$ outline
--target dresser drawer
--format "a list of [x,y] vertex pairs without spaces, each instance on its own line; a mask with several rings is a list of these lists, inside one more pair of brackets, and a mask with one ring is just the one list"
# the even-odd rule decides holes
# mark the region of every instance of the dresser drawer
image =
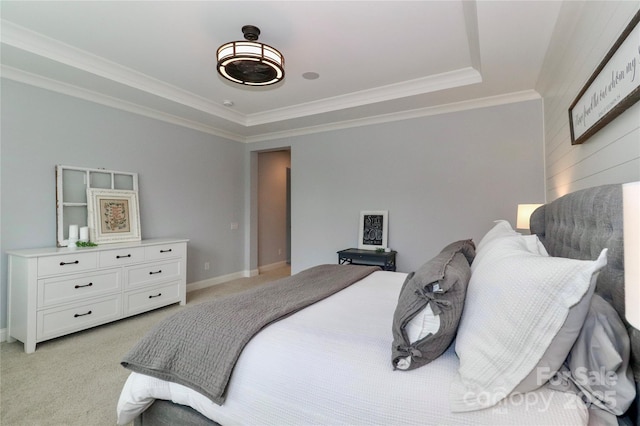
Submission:
[[48,307],[57,304],[71,302],[89,297],[95,297],[114,292],[119,292],[121,288],[121,274],[119,269],[110,269],[112,270],[103,271],[90,274],[78,274],[55,278],[42,279],[38,281],[38,307]]
[[184,254],[185,243],[169,243],[164,245],[149,246],[144,248],[145,250],[145,260],[159,260],[167,258],[183,257],[185,253]]
[[68,254],[42,257],[38,259],[38,275],[39,277],[58,274],[65,274],[96,269],[97,265],[97,256],[95,252],[85,253],[79,253],[81,252]]
[[150,288],[144,290],[125,293],[124,312],[125,315],[131,315],[180,301],[180,281],[175,282]]
[[38,249],[8,250],[8,279],[7,322],[6,335],[8,340],[16,339],[24,343],[25,353],[35,352],[37,343],[161,307],[178,302],[186,305],[186,290],[187,240],[172,238],[99,245],[95,247],[62,248],[48,247]]
[[125,269],[126,277],[125,284],[127,288],[137,287],[159,283],[170,280],[180,279],[182,272],[182,263],[179,259],[174,261],[160,262],[156,263],[136,266],[130,266]]
[[104,251],[99,253],[99,263],[100,267],[108,267],[125,265],[144,261],[145,249],[141,247],[135,248],[128,248]]
[[121,317],[121,294],[115,295],[78,304],[74,306],[57,309],[52,309],[39,311],[37,315],[37,340],[41,340],[55,337],[115,320]]

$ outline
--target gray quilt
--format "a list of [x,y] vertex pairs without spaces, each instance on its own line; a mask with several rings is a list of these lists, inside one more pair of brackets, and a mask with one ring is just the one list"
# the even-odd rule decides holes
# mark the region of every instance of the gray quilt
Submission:
[[257,287],[248,291],[231,295],[185,309],[161,322],[136,344],[124,357],[121,363],[124,367],[136,372],[187,386],[206,396],[219,405],[223,405],[227,385],[236,362],[244,347],[254,335],[266,326],[331,295],[345,288],[380,268],[373,266],[337,265],[320,265],[283,279]]

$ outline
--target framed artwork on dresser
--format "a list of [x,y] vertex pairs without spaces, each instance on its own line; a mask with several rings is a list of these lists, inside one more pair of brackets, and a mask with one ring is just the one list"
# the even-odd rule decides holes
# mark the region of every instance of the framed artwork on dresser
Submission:
[[91,241],[97,243],[111,243],[133,241],[141,241],[141,235],[138,198],[137,191],[101,189],[87,189],[88,207],[88,224]]
[[56,179],[56,221],[57,247],[63,247],[68,246],[70,236],[68,231],[73,227],[83,227],[88,226],[88,189],[107,189],[125,191],[138,191],[138,177],[136,173],[102,169],[60,165],[56,165],[55,169]]

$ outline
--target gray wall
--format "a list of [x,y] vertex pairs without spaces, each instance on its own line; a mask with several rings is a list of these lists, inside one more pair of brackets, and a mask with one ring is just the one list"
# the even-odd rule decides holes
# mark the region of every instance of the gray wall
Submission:
[[621,183],[640,180],[640,102],[636,104],[599,131],[581,145],[571,145],[568,109],[576,97],[638,9],[640,3],[636,1],[582,1],[563,3],[557,27],[536,89],[544,98],[544,115],[547,199],[550,201],[569,192],[608,183]]
[[[292,267],[294,272],[319,263],[335,263],[337,250],[356,245],[359,210],[387,209],[390,216],[389,246],[399,251],[398,266],[403,271],[413,270],[451,240],[462,238],[480,238],[496,218],[515,219],[516,203],[543,201],[542,113],[540,100],[317,134],[244,146],[235,142],[13,82],[3,80],[2,101],[2,156],[0,181],[2,185],[2,298],[6,301],[6,256],[3,250],[55,245],[55,163],[139,172],[142,229],[143,237],[189,237],[188,283],[257,268],[257,150],[291,146],[292,186]],[[231,231],[230,222],[239,222],[239,230]],[[203,271],[206,261],[211,262],[211,271]]]
[[[240,143],[121,111],[2,79],[2,95],[1,208],[1,237],[2,263],[0,295],[0,328],[6,328],[6,249],[12,249],[56,246],[55,182],[55,164],[139,172],[141,228],[143,238],[170,237],[189,238],[187,279],[189,283],[243,271],[244,146]],[[230,229],[231,222],[240,222],[239,230]],[[211,270],[204,271],[204,262],[210,262]]]
[[[247,147],[245,165],[255,173],[255,161],[251,161],[256,151],[284,146],[291,146],[292,192],[292,273],[320,263],[337,263],[336,250],[357,246],[359,211],[364,210],[389,210],[389,246],[398,251],[398,270],[407,271],[415,269],[438,252],[445,244],[458,239],[473,238],[477,241],[492,225],[493,220],[503,218],[515,223],[517,203],[535,203],[544,201],[542,118],[541,100],[519,103],[389,123],[256,143]],[[248,188],[247,202],[252,204],[250,211],[255,211],[255,197],[250,194],[256,188]],[[248,244],[255,245],[255,238],[248,237]],[[254,252],[250,248],[245,250],[250,257]]]

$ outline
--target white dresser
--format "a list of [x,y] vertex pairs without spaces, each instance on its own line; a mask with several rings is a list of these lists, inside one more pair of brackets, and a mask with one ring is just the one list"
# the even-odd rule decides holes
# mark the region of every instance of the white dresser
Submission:
[[178,302],[183,306],[186,302],[186,239],[152,239],[133,243],[107,244],[89,248],[46,248],[8,251],[8,320],[7,335],[10,342],[16,339],[24,343],[25,353],[35,352],[36,343]]

